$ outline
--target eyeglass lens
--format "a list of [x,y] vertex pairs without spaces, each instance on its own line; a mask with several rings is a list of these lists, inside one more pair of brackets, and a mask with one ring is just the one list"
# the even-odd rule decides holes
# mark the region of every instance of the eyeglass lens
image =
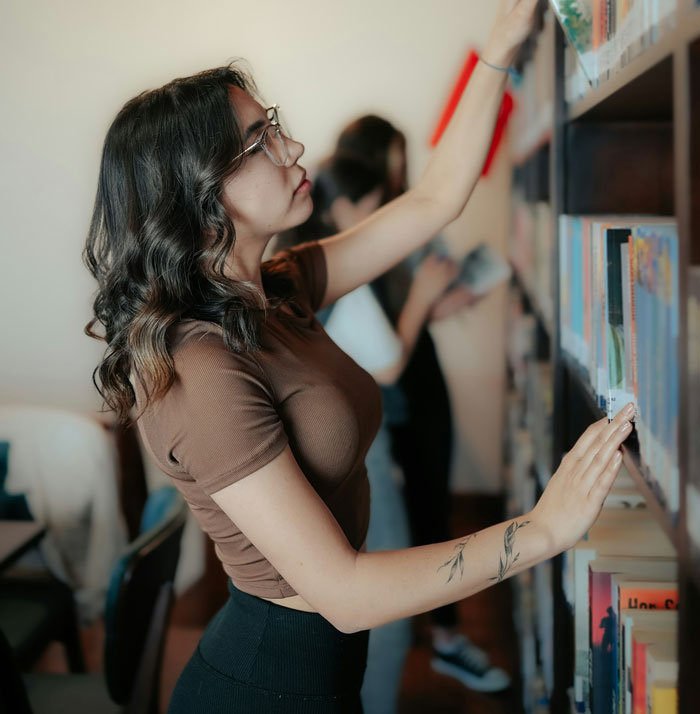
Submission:
[[278,126],[270,125],[267,130],[263,142],[263,146],[274,162],[280,165],[284,165],[287,161],[289,156],[286,142],[281,130]]

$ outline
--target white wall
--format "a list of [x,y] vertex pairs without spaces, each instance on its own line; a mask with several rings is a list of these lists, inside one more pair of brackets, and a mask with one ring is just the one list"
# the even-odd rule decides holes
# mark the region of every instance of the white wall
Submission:
[[[477,0],[354,0],[307,0],[264,2],[157,0],[4,0],[0,33],[0,157],[0,225],[1,229],[0,290],[2,329],[0,340],[0,402],[45,403],[89,412],[100,405],[89,376],[101,353],[101,346],[81,334],[90,313],[89,301],[94,285],[79,259],[94,196],[101,144],[109,123],[122,104],[137,92],[240,56],[247,59],[263,96],[282,105],[295,136],[307,144],[305,164],[311,165],[331,149],[337,130],[350,119],[370,111],[384,115],[407,133],[411,174],[415,177],[427,158],[427,139],[469,47],[484,42],[497,3]],[[457,320],[437,330],[446,365],[457,368],[458,378],[450,383],[477,388],[486,374],[489,395],[501,385],[501,356],[474,351],[485,343],[475,339],[467,320]],[[500,470],[500,423],[492,411],[482,419],[472,406],[485,401],[482,396],[460,394],[455,396],[461,430],[479,422],[481,435],[489,435],[483,453],[473,458],[481,464],[477,488],[490,490]],[[499,171],[479,193],[481,204],[475,214],[495,215],[501,231],[508,172]],[[474,325],[500,335],[497,303],[481,305]],[[455,487],[465,489],[474,483],[465,472],[467,441],[461,441]],[[459,377],[459,366],[472,365],[478,378]],[[459,362],[466,343],[471,358]]]

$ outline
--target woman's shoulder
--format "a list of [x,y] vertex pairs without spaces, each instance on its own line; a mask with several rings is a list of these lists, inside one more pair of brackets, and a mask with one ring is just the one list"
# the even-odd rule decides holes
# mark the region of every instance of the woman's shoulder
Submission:
[[247,351],[235,351],[226,344],[222,327],[215,323],[197,319],[184,319],[172,326],[169,332],[169,349],[178,378],[183,379],[193,372],[201,377],[207,373],[233,369],[237,371],[260,373],[261,369],[260,361],[254,353]]

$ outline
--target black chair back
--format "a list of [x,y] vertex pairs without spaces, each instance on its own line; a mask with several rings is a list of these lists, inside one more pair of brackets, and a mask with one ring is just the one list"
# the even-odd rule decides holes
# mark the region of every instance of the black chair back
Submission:
[[[174,487],[167,486],[150,497],[159,499],[159,518],[133,542],[113,568],[105,609],[105,629],[106,633],[104,671],[107,687],[111,698],[118,704],[127,704],[132,697],[139,674],[143,680],[143,669],[151,670],[150,676],[157,678],[172,595],[172,584],[180,552],[180,543],[186,520],[187,506]],[[157,682],[145,682],[152,687],[157,695]],[[164,494],[169,503],[167,508],[162,507]]]

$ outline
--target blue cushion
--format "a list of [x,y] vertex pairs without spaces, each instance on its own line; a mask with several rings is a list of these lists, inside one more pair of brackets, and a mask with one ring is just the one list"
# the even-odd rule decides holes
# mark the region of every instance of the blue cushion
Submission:
[[140,526],[140,533],[142,534],[159,524],[170,511],[178,501],[178,492],[176,488],[169,485],[165,485],[150,493],[144,506]]
[[10,494],[4,489],[8,471],[9,452],[10,444],[6,441],[0,441],[0,519],[9,520],[31,520],[32,516],[27,503],[25,496],[21,494]]

